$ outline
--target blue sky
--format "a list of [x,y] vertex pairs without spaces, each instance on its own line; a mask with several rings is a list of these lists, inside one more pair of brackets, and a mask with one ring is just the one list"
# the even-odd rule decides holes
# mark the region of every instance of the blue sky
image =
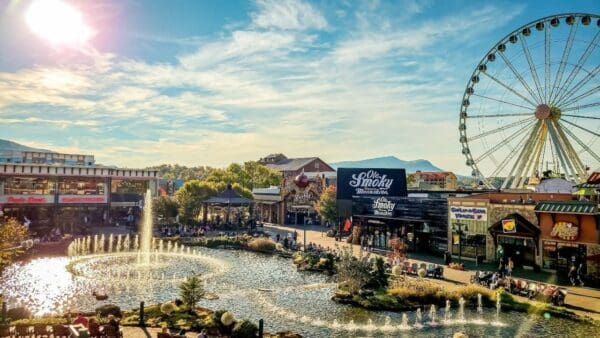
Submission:
[[160,163],[222,166],[231,162],[257,159],[272,152],[282,152],[292,157],[319,156],[328,162],[393,155],[405,160],[424,158],[445,169],[467,174],[458,139],[457,121],[461,100],[469,75],[486,51],[511,30],[543,16],[566,12],[599,13],[599,1],[299,1],[285,0],[235,1],[71,1],[95,33],[85,49],[52,46],[29,31],[23,17],[31,1],[0,0],[0,138],[60,151],[95,153],[99,162],[139,168]]

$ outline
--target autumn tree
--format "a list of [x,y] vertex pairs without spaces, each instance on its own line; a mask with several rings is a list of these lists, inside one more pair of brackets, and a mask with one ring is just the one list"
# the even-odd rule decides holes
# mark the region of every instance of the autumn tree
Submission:
[[338,213],[336,201],[336,186],[330,185],[321,195],[319,200],[315,206],[318,213],[323,219],[333,223],[337,222],[338,218]]
[[3,266],[9,263],[12,258],[21,251],[17,249],[12,249],[19,246],[22,241],[27,237],[27,229],[24,225],[17,221],[17,219],[13,218],[0,217],[0,271]]
[[166,196],[162,196],[153,199],[153,209],[154,215],[160,218],[166,219],[168,221],[171,219],[176,217],[178,213],[179,206],[176,200]]

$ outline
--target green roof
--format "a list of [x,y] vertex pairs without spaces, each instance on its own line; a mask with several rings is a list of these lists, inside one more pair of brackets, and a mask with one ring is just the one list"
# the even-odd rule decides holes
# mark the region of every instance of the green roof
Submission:
[[536,212],[564,213],[579,214],[594,214],[598,213],[598,208],[596,204],[587,202],[573,201],[540,201],[535,208]]

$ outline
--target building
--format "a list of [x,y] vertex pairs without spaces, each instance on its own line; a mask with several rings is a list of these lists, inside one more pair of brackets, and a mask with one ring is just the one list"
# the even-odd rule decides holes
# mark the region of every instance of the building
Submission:
[[455,190],[458,188],[457,179],[456,175],[451,172],[429,172],[416,171],[416,172],[408,175],[408,189],[431,190]]
[[539,221],[540,235],[540,242],[539,249],[543,268],[565,274],[572,265],[578,267],[581,263],[586,274],[597,286],[600,281],[600,268],[597,263],[600,255],[600,214],[598,210],[598,204],[594,202],[578,201],[570,200],[568,201],[542,201],[534,208]]
[[575,194],[580,198],[578,199],[585,200],[595,202],[600,204],[600,171],[596,171],[591,174],[586,182],[576,186],[576,190]]
[[485,260],[490,262],[497,261],[502,257],[506,258],[513,257],[516,267],[537,268],[542,267],[542,256],[539,250],[541,233],[538,218],[536,214],[536,206],[541,201],[569,201],[574,199],[574,195],[570,194],[522,192],[489,192],[460,197],[453,197],[448,199],[448,225],[447,234],[448,246],[454,257],[460,256],[464,258]]
[[136,217],[143,202],[143,195],[149,188],[153,195],[157,196],[158,170],[137,169],[110,167],[96,164],[93,155],[64,154],[53,152],[31,151],[4,151],[0,161],[0,210],[3,215],[16,217],[21,221],[30,223],[31,227],[48,227],[59,226],[67,231],[70,227],[87,224],[95,225],[130,221]]
[[336,182],[336,172],[333,168],[318,157],[298,158],[288,158],[282,154],[272,154],[258,160],[258,162],[281,173],[282,177],[280,187],[274,187],[253,189],[256,210],[255,214],[258,221],[283,224],[319,224],[321,221],[315,209],[315,204],[326,187]]

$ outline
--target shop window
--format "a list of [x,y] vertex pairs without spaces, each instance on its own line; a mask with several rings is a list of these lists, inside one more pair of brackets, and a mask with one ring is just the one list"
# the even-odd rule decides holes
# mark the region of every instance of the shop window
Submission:
[[4,195],[43,195],[54,194],[55,190],[55,186],[53,181],[48,180],[47,178],[35,177],[7,177],[4,182]]
[[92,178],[88,179],[84,178],[62,178],[59,182],[59,193],[62,195],[105,195],[106,183],[100,179],[96,179]]

